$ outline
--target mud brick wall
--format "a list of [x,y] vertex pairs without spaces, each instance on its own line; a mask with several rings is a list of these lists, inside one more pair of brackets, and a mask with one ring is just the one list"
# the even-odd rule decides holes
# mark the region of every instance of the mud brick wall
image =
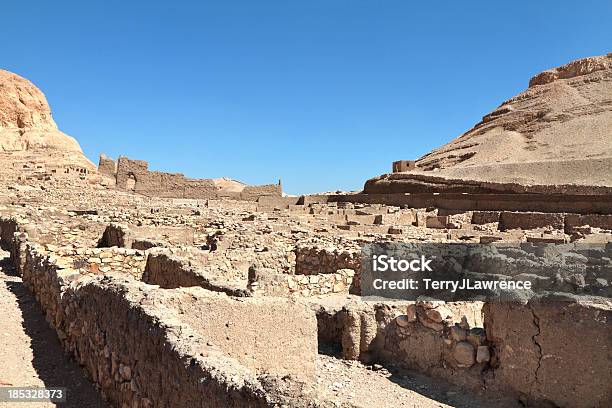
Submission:
[[240,193],[221,190],[212,179],[190,179],[179,173],[168,173],[148,170],[148,162],[139,160],[132,160],[125,157],[120,157],[117,162],[116,181],[117,189],[128,190],[128,180],[135,180],[133,191],[137,193],[152,197],[175,198],[204,199],[222,197],[251,201],[255,201],[261,196],[282,196],[282,187],[274,184],[255,186],[246,186]]
[[189,325],[202,337],[230,356],[258,374],[272,373],[284,376],[314,380],[318,345],[315,314],[304,304],[287,299],[254,297],[250,298],[232,298],[221,293],[208,291],[198,287],[193,287],[170,291],[164,291],[164,304],[179,312],[181,321]]
[[277,184],[267,184],[269,185],[250,186],[246,186],[240,193],[240,199],[248,201],[256,201],[259,197],[266,196],[278,197],[282,197],[282,189],[281,185]]
[[491,223],[495,223],[499,222],[501,211],[473,211],[472,216],[471,223],[479,225],[484,224]]
[[371,204],[384,204],[394,206],[408,206],[412,208],[426,208],[431,207],[455,210],[494,211],[535,211],[551,213],[612,214],[612,200],[608,191],[597,195],[592,189],[586,194],[535,194],[531,193],[509,194],[477,194],[445,193],[435,194],[431,192],[421,193],[346,194],[338,195],[316,196],[310,199],[307,195],[303,201],[304,203],[317,202],[360,203]]
[[612,388],[609,381],[612,368],[612,304],[609,299],[598,301],[590,301],[570,296],[550,295],[531,300],[528,304],[490,302],[485,305],[484,312],[487,338],[494,350],[495,384],[518,395],[526,404],[579,408],[608,406],[612,398]]
[[593,227],[600,228],[608,230],[612,230],[612,215],[602,215],[592,214],[588,215],[572,214],[566,214],[565,219],[565,228],[567,232],[570,232],[573,228],[587,225]]
[[117,164],[114,160],[107,157],[102,153],[99,157],[98,173],[104,176],[109,177],[115,179],[117,171]]
[[188,260],[169,254],[164,251],[149,254],[142,279],[146,283],[157,285],[163,288],[172,288],[198,286],[212,291],[225,293],[229,295],[242,297],[251,296],[251,292],[244,288],[232,287],[223,283],[215,283],[211,279],[204,271],[190,265]]
[[501,213],[499,227],[501,231],[512,229],[526,229],[545,228],[564,229],[564,214],[560,213],[548,213],[526,212],[521,213],[517,212],[507,212],[505,211]]

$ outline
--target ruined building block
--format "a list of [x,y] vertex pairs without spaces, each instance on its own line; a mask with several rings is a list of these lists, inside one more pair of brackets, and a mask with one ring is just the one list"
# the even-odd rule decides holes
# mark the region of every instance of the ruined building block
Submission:
[[500,222],[500,230],[523,229],[550,228],[559,229],[564,229],[564,214],[560,213],[549,213],[527,212],[511,212],[505,211],[501,213]]
[[428,228],[443,229],[448,228],[449,221],[449,217],[447,216],[428,216],[426,219],[426,227]]
[[117,167],[117,163],[112,159],[107,157],[103,154],[100,154],[99,161],[98,169],[98,173],[104,176],[109,177],[114,179],[116,177]]
[[398,161],[394,161],[392,167],[392,171],[393,173],[402,172],[413,170],[416,168],[416,162],[413,160],[402,160]]

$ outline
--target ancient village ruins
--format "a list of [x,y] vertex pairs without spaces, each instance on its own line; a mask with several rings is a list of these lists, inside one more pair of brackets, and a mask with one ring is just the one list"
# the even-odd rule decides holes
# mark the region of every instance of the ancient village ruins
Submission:
[[[0,70],[0,250],[2,277],[13,276],[32,293],[66,353],[81,366],[105,405],[120,407],[247,407],[460,406],[609,407],[612,400],[612,275],[594,275],[588,267],[552,278],[529,275],[539,292],[527,302],[461,302],[374,300],[361,297],[362,245],[375,242],[486,243],[586,243],[602,246],[598,253],[561,252],[557,255],[566,265],[584,262],[609,270],[612,245],[612,54],[579,60],[534,76],[527,90],[503,103],[465,134],[416,161],[400,160],[390,165],[391,172],[366,181],[362,193],[283,196],[280,183],[252,187],[230,179],[199,179],[149,170],[146,161],[101,156],[97,167],[84,157],[76,140],[58,130],[44,96],[29,80]],[[0,368],[0,382],[8,380]]]

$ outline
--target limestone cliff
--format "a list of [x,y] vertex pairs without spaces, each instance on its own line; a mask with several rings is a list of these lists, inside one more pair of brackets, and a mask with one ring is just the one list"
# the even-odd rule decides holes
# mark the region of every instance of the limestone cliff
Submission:
[[13,73],[0,69],[0,148],[1,160],[6,161],[12,159],[44,163],[51,166],[64,167],[84,168],[90,171],[95,171],[95,167],[84,155],[77,141],[59,130],[52,117],[51,110],[43,93],[28,80]]
[[557,68],[542,72],[531,79],[527,90],[504,102],[467,132],[445,145],[436,149],[417,160],[415,171],[384,175],[368,181],[364,191],[371,193],[400,192],[461,190],[469,186],[468,191],[487,190],[518,192],[527,189],[533,191],[540,185],[542,190],[551,191],[551,186],[570,186],[573,191],[582,186],[612,187],[612,54],[581,59]]

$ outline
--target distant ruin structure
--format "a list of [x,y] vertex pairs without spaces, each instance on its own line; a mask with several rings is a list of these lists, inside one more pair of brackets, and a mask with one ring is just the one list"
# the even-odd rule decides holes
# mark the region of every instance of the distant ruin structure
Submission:
[[99,161],[98,172],[102,175],[115,179],[117,190],[129,191],[147,196],[165,198],[201,199],[222,198],[227,198],[239,200],[256,201],[261,197],[282,197],[282,185],[276,184],[249,186],[233,181],[231,187],[226,186],[214,179],[190,179],[179,173],[170,173],[155,171],[149,171],[147,162],[142,160],[133,160],[122,156],[116,161],[102,154]]
[[394,161],[392,165],[392,171],[393,173],[404,172],[408,171],[413,170],[416,168],[416,161],[412,160],[401,160],[399,161]]

